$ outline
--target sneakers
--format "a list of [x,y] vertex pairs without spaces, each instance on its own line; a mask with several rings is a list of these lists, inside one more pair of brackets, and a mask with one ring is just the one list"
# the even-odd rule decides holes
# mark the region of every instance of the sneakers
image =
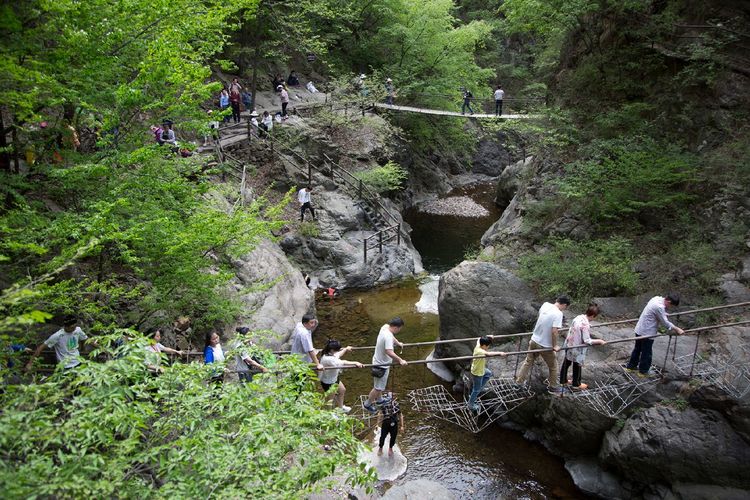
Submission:
[[571,386],[571,389],[575,391],[582,391],[587,389],[588,387],[588,385],[584,383],[582,383],[578,386]]
[[643,379],[652,377],[654,374],[650,371],[646,373],[639,372],[637,373],[637,377]]
[[344,413],[348,413],[350,412],[352,408],[350,406],[344,405],[341,408]]
[[631,373],[635,373],[637,370],[635,368],[631,368],[626,364],[624,365],[622,365],[622,367],[625,371]]
[[371,414],[373,414],[377,413],[377,409],[368,401],[365,401],[363,404],[363,408]]

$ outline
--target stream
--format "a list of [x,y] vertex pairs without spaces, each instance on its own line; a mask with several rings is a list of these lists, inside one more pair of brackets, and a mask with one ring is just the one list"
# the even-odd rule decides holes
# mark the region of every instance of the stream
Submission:
[[[451,424],[412,410],[405,395],[410,389],[443,383],[449,390],[451,385],[441,380],[424,365],[414,365],[392,370],[388,386],[402,402],[406,431],[399,434],[398,443],[408,462],[408,470],[397,482],[425,478],[441,483],[455,494],[456,498],[499,499],[582,498],[582,494],[574,485],[561,460],[547,452],[542,446],[526,441],[519,433],[492,426],[476,435]],[[500,215],[493,202],[494,184],[479,184],[460,188],[447,196],[468,196],[491,212],[487,217],[468,218],[409,211],[406,219],[413,226],[412,240],[422,255],[426,271],[436,274],[369,290],[347,290],[337,299],[319,299],[316,305],[320,324],[314,335],[315,346],[323,346],[328,338],[338,339],[343,345],[362,346],[374,345],[381,326],[394,316],[400,316],[406,324],[397,338],[405,343],[435,340],[439,335],[439,320],[437,314],[438,274],[458,264],[462,259],[467,246],[477,245],[483,233]],[[347,387],[346,404],[354,405],[360,394],[367,394],[373,385],[370,373],[364,370],[344,370],[341,379]],[[427,358],[432,349],[427,347],[407,347],[401,356],[408,360]],[[370,363],[373,351],[359,350],[346,355],[346,359]]]

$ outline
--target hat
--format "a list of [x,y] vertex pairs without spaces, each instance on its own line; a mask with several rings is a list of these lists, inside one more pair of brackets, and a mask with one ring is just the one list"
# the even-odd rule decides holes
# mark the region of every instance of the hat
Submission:
[[277,87],[277,89],[282,89],[283,87],[283,85],[279,84]]
[[365,74],[361,74],[359,78],[361,79],[365,79],[366,77],[366,75]]
[[253,110],[250,115],[252,117],[258,117],[259,115],[256,110]]
[[170,120],[168,119],[164,119],[162,123],[164,125],[170,125],[170,126],[174,123]]
[[387,82],[392,82],[392,79],[391,78],[387,78],[386,81]]

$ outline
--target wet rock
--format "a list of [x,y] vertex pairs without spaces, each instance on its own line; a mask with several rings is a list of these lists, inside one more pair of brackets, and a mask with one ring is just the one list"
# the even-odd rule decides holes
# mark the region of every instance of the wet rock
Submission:
[[[304,314],[315,309],[313,292],[306,287],[302,274],[289,261],[283,251],[271,241],[265,240],[260,242],[252,252],[232,261],[237,273],[237,279],[232,285],[241,296],[242,301],[249,314],[241,319],[239,324],[254,329],[270,329],[278,335],[271,340],[270,347],[277,348],[286,342],[296,323]],[[265,283],[272,284],[269,288],[257,289],[257,285]]]
[[427,202],[420,206],[420,211],[427,213],[438,215],[444,215],[460,217],[472,217],[479,218],[489,216],[489,211],[467,196],[453,196]]
[[750,446],[738,435],[718,412],[688,408],[682,411],[666,406],[656,406],[642,411],[632,416],[619,432],[614,430],[607,433],[599,456],[604,463],[615,468],[625,477],[634,478],[643,483],[651,482],[669,484],[701,480],[706,483],[739,488],[750,488],[750,477],[747,473],[747,465],[750,461]]
[[[485,262],[465,261],[441,276],[438,300],[438,306],[440,313],[440,339],[447,339],[475,337],[484,334],[500,335],[522,331],[534,322],[537,312],[532,291],[512,272],[498,265]],[[470,342],[439,345],[435,352],[439,357],[467,356],[471,354],[473,347]]]
[[623,488],[616,476],[602,469],[596,460],[591,458],[579,458],[564,462],[566,468],[577,487],[586,493],[601,498],[616,500],[625,499],[630,497],[629,492]]
[[713,485],[703,484],[678,483],[672,486],[673,498],[688,500],[746,500],[750,495],[747,490]]
[[455,500],[456,497],[445,487],[437,482],[425,479],[420,479],[407,482],[401,485],[397,485],[389,489],[382,498],[389,500],[404,500],[419,499],[442,500]]

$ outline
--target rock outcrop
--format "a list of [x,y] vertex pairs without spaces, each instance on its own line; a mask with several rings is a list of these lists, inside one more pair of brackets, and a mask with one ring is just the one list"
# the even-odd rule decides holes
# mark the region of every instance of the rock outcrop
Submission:
[[[536,315],[535,300],[531,291],[521,280],[510,271],[498,265],[485,262],[465,261],[441,276],[439,288],[438,306],[440,314],[440,339],[475,337],[485,334],[499,335],[520,332],[532,325]],[[438,357],[470,356],[474,346],[468,343],[441,344],[436,350]]]

